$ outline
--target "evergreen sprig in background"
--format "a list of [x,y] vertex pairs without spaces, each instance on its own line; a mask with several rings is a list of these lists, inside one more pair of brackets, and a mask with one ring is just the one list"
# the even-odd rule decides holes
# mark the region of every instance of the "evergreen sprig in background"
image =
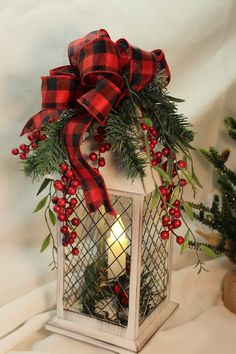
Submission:
[[[210,248],[217,254],[224,254],[232,260],[236,262],[236,173],[225,165],[230,155],[230,151],[227,149],[220,153],[218,151],[215,147],[211,147],[208,149],[201,149],[200,151],[205,158],[209,161],[214,168],[217,174],[217,181],[219,189],[219,194],[214,195],[211,207],[207,207],[203,203],[197,204],[191,203],[192,207],[195,211],[194,215],[197,220],[211,229],[218,232],[218,238],[216,234],[216,240],[214,244],[210,243],[204,243],[193,241],[189,241],[189,248],[200,249],[202,245],[206,245]],[[236,140],[236,118],[228,117],[224,122],[229,136],[234,140]]]

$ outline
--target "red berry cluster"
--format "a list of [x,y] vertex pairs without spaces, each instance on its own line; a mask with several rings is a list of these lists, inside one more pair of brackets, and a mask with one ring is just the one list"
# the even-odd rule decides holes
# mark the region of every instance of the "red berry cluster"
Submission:
[[27,139],[31,142],[28,144],[23,144],[25,143],[20,144],[19,148],[13,148],[11,151],[13,155],[19,155],[19,157],[21,160],[25,160],[27,158],[27,154],[38,147],[38,142],[46,139],[46,135],[41,133],[41,131],[39,130],[35,130],[33,133],[29,134],[28,133]]
[[80,183],[76,178],[73,171],[69,168],[67,164],[63,163],[60,165],[62,174],[61,180],[54,181],[54,188],[62,193],[62,197],[60,198],[56,196],[52,197],[52,202],[54,205],[53,209],[56,214],[59,221],[63,223],[60,230],[63,235],[62,241],[62,245],[65,247],[71,246],[72,247],[71,252],[74,256],[79,254],[79,249],[72,246],[75,242],[76,238],[78,237],[77,233],[74,229],[78,226],[80,222],[77,217],[71,217],[78,203],[78,201],[76,197],[77,189]]
[[111,146],[111,144],[107,142],[105,142],[106,136],[104,127],[100,126],[97,129],[97,135],[94,136],[94,139],[97,144],[98,148],[98,153],[94,152],[94,151],[89,154],[89,159],[93,162],[97,162],[97,167],[104,167],[106,163],[105,158],[100,155],[110,150]]
[[[180,205],[180,200],[176,199],[172,206],[170,208],[166,208],[166,212],[162,217],[162,224],[165,229],[161,232],[161,237],[164,241],[165,240],[169,239],[170,233],[171,231],[175,234],[174,230],[179,228],[180,227],[182,223],[180,219],[181,218]],[[184,241],[184,238],[181,236],[177,236],[176,234],[176,242],[181,245]]]
[[[162,198],[161,208],[164,213],[162,216],[162,224],[164,229],[161,232],[161,238],[164,240],[168,240],[171,232],[176,236],[176,242],[181,245],[184,241],[184,237],[176,235],[174,230],[179,228],[181,224],[180,200],[176,199],[172,206],[167,206],[170,201],[173,189],[178,185],[182,187],[186,186],[187,182],[185,178],[177,179],[178,169],[182,169],[186,167],[186,163],[182,160],[176,161],[176,157],[175,153],[171,153],[170,149],[167,147],[161,148],[163,149],[158,149],[158,142],[161,143],[159,140],[159,134],[154,126],[149,127],[144,123],[140,123],[141,128],[146,135],[148,140],[151,160],[151,166],[155,166],[159,165],[166,173],[167,167],[167,163],[168,159],[172,159],[173,163],[173,170],[172,172],[173,184],[169,185],[165,182],[165,184],[160,186],[159,188]],[[146,146],[142,149],[146,152]],[[143,140],[145,139],[143,136]]]

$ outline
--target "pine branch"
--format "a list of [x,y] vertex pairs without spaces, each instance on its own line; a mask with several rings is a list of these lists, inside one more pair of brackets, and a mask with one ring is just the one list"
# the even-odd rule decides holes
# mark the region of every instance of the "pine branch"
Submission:
[[201,250],[202,245],[203,246],[207,246],[208,248],[213,250],[215,254],[220,255],[224,255],[231,259],[235,259],[235,257],[236,255],[234,250],[227,249],[224,247],[220,245],[221,246],[214,246],[210,244],[202,242],[193,241],[189,240],[188,243],[188,247],[191,249],[197,250]]
[[68,160],[68,156],[63,142],[62,132],[65,125],[67,121],[71,118],[73,114],[72,110],[63,112],[59,121],[50,123],[46,123],[43,128],[43,132],[48,137],[44,140],[39,142],[37,148],[33,152],[31,156],[28,156],[24,163],[24,172],[26,176],[30,176],[33,180],[37,180],[43,177],[48,174],[52,174],[56,172],[60,172],[60,164]]
[[188,122],[187,118],[182,115],[177,113],[177,109],[176,102],[181,102],[182,100],[169,96],[167,90],[164,90],[157,82],[153,82],[148,86],[139,94],[140,100],[147,111],[148,116],[153,120],[155,125],[157,129],[168,143],[175,149],[179,150],[180,148],[185,154],[187,151],[187,149],[192,148],[190,144],[192,142],[194,135],[193,131],[190,129],[192,125]]
[[229,136],[234,140],[236,140],[236,119],[232,117],[228,117],[224,119],[225,126],[228,131]]
[[[129,178],[133,179],[137,177],[143,178],[145,175],[145,167],[147,164],[147,160],[140,151],[141,143],[142,141],[139,135],[135,126],[129,118],[125,120],[125,116],[122,120],[122,116],[115,113],[111,113],[109,117],[106,127],[106,139],[111,143],[112,147],[112,151],[120,153],[120,160],[127,176]],[[130,117],[130,115],[126,115],[126,117]]]

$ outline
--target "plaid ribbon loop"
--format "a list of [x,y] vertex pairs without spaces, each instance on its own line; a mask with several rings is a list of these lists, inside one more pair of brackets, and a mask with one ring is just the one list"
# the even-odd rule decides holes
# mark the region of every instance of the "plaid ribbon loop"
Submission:
[[100,125],[104,125],[112,109],[118,105],[123,98],[129,95],[123,76],[127,76],[131,89],[137,92],[143,89],[148,83],[152,81],[160,70],[166,70],[167,81],[170,81],[170,72],[163,52],[159,50],[148,52],[132,46],[124,39],[113,42],[106,31],[102,29],[90,33],[80,39],[74,41],[69,44],[68,53],[70,65],[60,67],[50,70],[50,76],[42,77],[42,110],[28,120],[22,131],[22,135],[40,128],[46,122],[59,119],[61,111],[73,108],[76,109],[75,114],[66,124],[64,130],[64,139],[70,161],[76,175],[82,186],[88,208],[90,212],[96,211],[101,205],[105,206],[107,212],[115,215],[102,176],[90,166],[83,156],[80,147],[84,134],[95,118]]

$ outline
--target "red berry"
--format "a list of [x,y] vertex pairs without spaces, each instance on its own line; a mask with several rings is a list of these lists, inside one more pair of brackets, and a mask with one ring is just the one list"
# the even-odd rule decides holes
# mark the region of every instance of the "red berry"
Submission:
[[59,213],[58,216],[58,220],[61,221],[61,222],[66,220],[66,218],[65,214],[61,213]]
[[99,151],[100,153],[104,153],[106,150],[105,144],[103,144],[99,146]]
[[31,147],[32,149],[36,149],[38,146],[38,144],[34,142],[34,143],[31,144]]
[[40,131],[34,131],[33,133],[33,137],[34,139],[38,139],[40,136]]
[[176,218],[173,222],[174,229],[175,228],[179,228],[181,225],[182,224],[181,220],[177,219]]
[[66,176],[68,178],[72,178],[74,176],[74,172],[70,169],[68,171],[67,169]]
[[64,198],[60,198],[58,201],[58,205],[62,207],[64,207],[66,204],[66,199]]
[[181,216],[181,212],[179,211],[175,211],[174,214],[175,219],[176,218],[180,218]]
[[74,238],[70,237],[68,240],[68,242],[69,244],[73,244],[75,242]]
[[13,148],[11,151],[12,154],[14,155],[18,155],[19,153],[19,149],[17,148]]
[[62,172],[66,172],[68,169],[68,167],[66,163],[62,163],[60,166]]
[[42,141],[46,139],[46,135],[44,134],[42,135],[41,135],[39,139],[41,140],[39,141]]
[[95,141],[98,142],[102,142],[104,139],[105,138],[101,135],[96,135],[94,138]]
[[31,151],[30,150],[28,146],[26,146],[26,148],[24,152],[27,154]]
[[170,208],[169,211],[169,213],[172,217],[174,215],[175,211],[175,209],[174,208]]
[[157,136],[157,132],[155,127],[150,127],[149,130],[150,134],[154,136]]
[[165,157],[167,157],[168,156],[170,152],[168,148],[163,148],[162,152]]
[[121,293],[122,289],[120,285],[118,284],[116,284],[113,288],[114,293],[117,295]]
[[178,163],[177,162],[179,168],[185,168],[186,166],[186,165],[185,161],[181,160],[179,160]]
[[141,123],[141,128],[143,131],[147,130],[147,125],[145,123]]
[[154,149],[156,144],[152,141],[149,143],[150,149]]
[[75,218],[72,219],[71,222],[73,226],[78,226],[79,224],[79,219],[75,217]]
[[57,204],[59,199],[57,196],[53,196],[55,197],[52,197],[52,202],[53,204]]
[[128,304],[128,294],[127,296],[126,292],[122,292],[121,295],[121,303],[123,306],[127,306]]
[[187,182],[186,179],[180,179],[180,184],[182,187],[186,186]]
[[64,187],[61,181],[60,180],[56,180],[56,182],[55,180],[53,184],[55,189],[60,191],[63,190]]
[[68,194],[72,195],[76,194],[76,188],[71,186],[71,187],[68,188]]
[[182,245],[183,244],[185,240],[184,237],[180,236],[177,236],[176,239],[177,244]]
[[21,160],[25,160],[26,158],[26,154],[25,153],[21,153],[19,156],[19,157]]
[[64,241],[62,243],[63,247],[67,247],[68,246],[68,242]]
[[101,135],[102,135],[106,132],[105,131],[104,127],[100,126],[97,128],[97,133]]
[[94,162],[95,161],[97,160],[97,154],[95,152],[91,152],[89,155],[89,159]]
[[160,235],[162,239],[163,240],[167,240],[169,237],[169,232],[167,230],[163,230]]
[[32,142],[34,139],[34,138],[30,133],[27,137],[28,140]]
[[170,216],[169,215],[165,215],[162,217],[162,221],[165,222],[169,223],[171,220]]
[[180,200],[176,199],[173,204],[173,205],[177,207],[180,206]]
[[105,143],[106,151],[109,151],[111,147],[111,144],[109,143]]
[[167,167],[167,163],[165,161],[165,163],[161,165],[161,167],[166,173]]
[[174,178],[177,174],[177,172],[174,168],[172,175]]
[[76,187],[77,188],[80,184],[78,180],[75,179],[71,181],[71,186]]
[[59,205],[54,205],[53,208],[54,212],[59,213],[61,211],[61,207],[57,206]]
[[157,150],[156,154],[155,154],[157,159],[161,159],[162,157],[162,152],[158,151]]
[[98,166],[100,167],[104,167],[105,165],[105,159],[102,157],[101,156],[98,160]]
[[70,200],[70,204],[73,208],[74,207],[76,206],[78,202],[76,198],[71,198]]
[[162,186],[159,187],[160,192],[162,195],[163,196],[167,195],[166,194],[166,188]]
[[73,213],[73,209],[71,207],[67,207],[65,210],[67,215],[71,215]]
[[63,183],[67,183],[67,177],[66,176],[62,176],[61,179],[61,180]]
[[68,228],[65,224],[63,227],[62,225],[60,229],[61,233],[66,234],[68,233]]
[[174,153],[171,154],[171,159],[174,160],[176,159],[176,154]]
[[20,144],[20,151],[21,149],[24,153],[27,147],[25,144]]
[[76,247],[72,249],[72,254],[74,255],[78,255],[79,253],[79,249]]
[[78,235],[75,231],[73,231],[70,233],[70,237],[74,239],[76,239]]
[[156,159],[152,159],[151,161],[151,165],[154,166],[156,166],[158,164],[158,160]]
[[174,227],[172,224],[168,224],[168,230],[171,231],[175,228]]

